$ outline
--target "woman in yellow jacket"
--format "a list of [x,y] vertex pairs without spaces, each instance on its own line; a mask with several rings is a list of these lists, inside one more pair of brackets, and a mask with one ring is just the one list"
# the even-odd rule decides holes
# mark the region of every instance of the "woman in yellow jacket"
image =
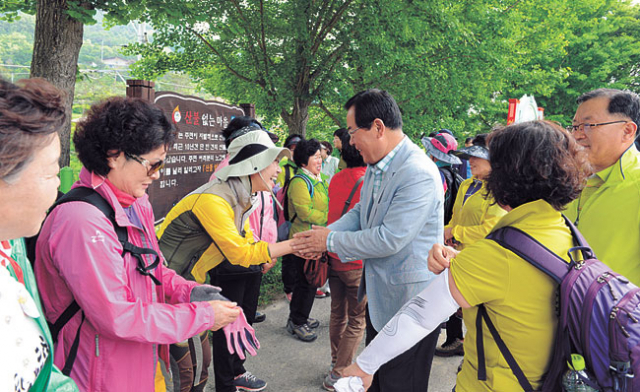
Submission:
[[[175,205],[167,215],[158,233],[160,248],[170,267],[184,277],[201,283],[207,281],[223,289],[221,294],[241,307],[249,324],[253,323],[256,312],[261,275],[274,265],[276,258],[291,252],[291,241],[276,243],[255,240],[250,228],[249,217],[253,211],[256,193],[263,191],[271,192],[274,180],[280,171],[279,161],[282,157],[291,156],[289,149],[276,147],[268,134],[256,120],[246,117],[235,117],[223,131],[229,154],[229,165],[216,172],[216,178],[191,192]],[[217,392],[260,391],[266,388],[266,382],[254,376],[244,368],[244,355],[229,352],[224,331],[220,330],[212,333],[215,383]],[[191,377],[199,378],[197,388],[185,390],[195,391],[204,389],[206,371],[198,374],[195,370]],[[190,387],[189,372],[183,372],[184,377],[180,386]],[[195,337],[203,343],[205,352],[208,342],[206,337]],[[184,350],[179,351],[173,346],[173,354],[185,357]],[[204,365],[208,359],[202,359]]]
[[[463,148],[452,153],[463,159],[467,159],[470,165],[472,176],[461,184],[454,204],[452,217],[450,221],[445,227],[445,244],[460,250],[485,237],[495,225],[507,212],[494,202],[494,198],[487,194],[485,181],[491,171],[489,159],[489,152],[486,146],[486,140],[487,134],[480,134],[475,137],[472,146]],[[436,348],[436,355],[445,357],[464,354],[463,343],[462,321],[458,312],[451,316],[446,325],[447,338],[441,347]]]
[[[293,156],[295,162],[299,169],[295,177],[291,180],[288,192],[288,201],[289,214],[292,223],[289,238],[293,238],[294,234],[311,229],[313,225],[320,226],[325,226],[327,222],[328,208],[328,193],[327,184],[322,180],[320,173],[322,168],[321,145],[317,139],[301,140],[295,150]],[[314,341],[317,337],[314,329],[318,327],[318,320],[308,319],[312,307],[317,288],[308,284],[303,271],[304,259],[294,255],[289,255],[283,258],[283,266],[286,262],[295,273],[295,283],[290,304],[290,313],[287,327],[287,331],[302,341],[309,342]]]

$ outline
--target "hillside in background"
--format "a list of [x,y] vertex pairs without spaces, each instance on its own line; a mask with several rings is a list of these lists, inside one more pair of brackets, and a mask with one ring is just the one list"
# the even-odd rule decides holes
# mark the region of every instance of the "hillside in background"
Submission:
[[[142,27],[131,23],[125,26],[104,27],[102,15],[97,15],[98,23],[85,26],[83,44],[79,57],[79,72],[76,86],[73,112],[75,117],[81,116],[93,103],[110,96],[125,94],[126,86],[125,80],[130,77],[129,65],[136,61],[136,57],[123,55],[122,48],[139,40],[138,31]],[[22,14],[20,19],[11,23],[0,20],[0,76],[12,81],[29,77],[35,25],[35,16]],[[156,91],[169,90],[181,93],[211,98],[196,92],[196,88],[188,76],[175,73],[170,73],[156,81]]]

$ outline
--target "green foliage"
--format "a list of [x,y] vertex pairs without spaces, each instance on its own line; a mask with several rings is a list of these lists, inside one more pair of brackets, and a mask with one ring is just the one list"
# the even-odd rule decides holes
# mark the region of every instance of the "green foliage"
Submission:
[[263,276],[262,282],[260,287],[259,306],[264,306],[270,303],[275,299],[283,294],[283,287],[281,271],[281,259],[278,260],[274,267],[265,274]]
[[[105,0],[80,1],[72,0],[68,11],[85,23],[102,22],[100,10],[106,10],[105,23],[111,26],[137,19],[151,22],[156,30],[151,43],[128,46],[124,56],[143,56],[132,69],[134,77],[156,80],[173,71],[193,77],[202,91],[233,103],[251,102],[256,104],[258,115],[268,127],[299,133],[307,130],[310,137],[329,140],[334,129],[344,124],[343,103],[357,91],[373,87],[386,89],[397,99],[403,113],[404,131],[412,137],[444,127],[451,129],[460,137],[488,131],[491,127],[506,120],[507,99],[533,93],[548,118],[567,123],[574,113],[576,96],[593,88],[604,87],[638,89],[637,75],[640,52],[640,10],[628,0],[549,0],[545,2],[530,2],[518,0],[481,0],[470,2],[449,2],[441,0],[349,0],[338,2],[327,0],[244,1],[198,0],[147,0],[136,2]],[[12,20],[21,27],[0,44],[0,58],[3,63],[22,64],[29,61],[31,27],[17,11],[33,13],[33,0],[0,0],[0,12],[5,20]],[[109,36],[87,30],[81,63],[95,59],[99,49],[107,58],[116,55],[116,45],[123,45],[117,25]],[[5,24],[0,26],[0,35],[9,35]]]

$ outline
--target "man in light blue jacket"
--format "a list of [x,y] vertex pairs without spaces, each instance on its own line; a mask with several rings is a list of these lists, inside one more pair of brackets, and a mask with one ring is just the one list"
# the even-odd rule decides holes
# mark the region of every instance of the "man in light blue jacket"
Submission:
[[[294,247],[299,253],[310,254],[327,250],[337,253],[343,262],[364,259],[363,279],[360,286],[359,298],[368,297],[367,318],[367,344],[371,341],[375,336],[403,305],[427,286],[434,275],[428,271],[427,259],[430,248],[443,240],[443,188],[437,168],[424,152],[403,134],[400,110],[392,96],[385,91],[370,89],[357,94],[346,103],[348,132],[351,136],[350,143],[359,150],[368,166],[363,183],[360,202],[339,220],[326,228],[316,227],[310,231],[297,234]],[[439,331],[435,331],[410,350],[380,368],[369,391],[396,392],[427,391],[430,368]]]

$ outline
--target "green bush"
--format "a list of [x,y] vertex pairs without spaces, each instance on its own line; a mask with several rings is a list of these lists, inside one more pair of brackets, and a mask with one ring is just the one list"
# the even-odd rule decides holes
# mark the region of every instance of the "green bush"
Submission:
[[263,306],[267,305],[283,294],[283,285],[281,277],[281,259],[279,258],[275,266],[267,273],[263,277],[260,289],[259,306]]

